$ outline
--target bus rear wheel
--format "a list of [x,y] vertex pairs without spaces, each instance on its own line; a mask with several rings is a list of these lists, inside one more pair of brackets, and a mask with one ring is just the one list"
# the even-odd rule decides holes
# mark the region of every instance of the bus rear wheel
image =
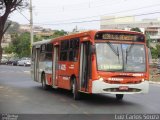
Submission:
[[42,88],[45,90],[48,90],[49,89],[49,85],[46,84],[45,74],[43,73],[41,77]]
[[76,79],[74,78],[72,82],[72,91],[74,100],[79,100],[80,98],[80,94],[78,90],[78,87]]
[[116,99],[118,100],[122,100],[124,95],[122,94],[116,94]]

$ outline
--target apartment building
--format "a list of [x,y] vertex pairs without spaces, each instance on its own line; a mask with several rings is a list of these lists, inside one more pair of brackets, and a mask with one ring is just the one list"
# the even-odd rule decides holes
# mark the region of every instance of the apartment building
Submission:
[[103,29],[115,29],[130,30],[131,28],[135,28],[136,27],[140,28],[143,33],[147,33],[150,37],[151,41],[153,44],[153,45],[157,43],[160,43],[160,18],[158,19],[144,19],[140,21],[136,21],[134,17],[123,17],[107,16],[103,16],[101,17],[100,28]]

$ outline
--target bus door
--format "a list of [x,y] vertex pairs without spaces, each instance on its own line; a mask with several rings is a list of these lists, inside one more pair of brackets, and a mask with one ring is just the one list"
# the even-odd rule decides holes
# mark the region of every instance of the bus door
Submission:
[[53,68],[52,73],[52,77],[53,83],[52,81],[53,85],[52,83],[53,87],[56,87],[58,83],[57,84],[57,80],[56,76],[58,75],[56,75],[58,68],[58,46],[54,46],[53,59],[53,64],[51,65],[53,65],[52,69]]
[[40,48],[36,48],[35,55],[34,68],[34,79],[35,81],[39,81],[39,60],[40,52]]
[[88,40],[87,42],[83,42],[81,45],[80,50],[80,76],[79,74],[80,78],[80,89],[83,88],[86,90],[84,91],[88,91],[88,87],[89,81],[91,70],[91,55],[89,55],[89,51],[90,43]]

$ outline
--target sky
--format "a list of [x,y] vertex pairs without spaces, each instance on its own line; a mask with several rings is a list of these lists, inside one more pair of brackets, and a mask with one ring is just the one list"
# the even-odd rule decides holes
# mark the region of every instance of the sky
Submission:
[[[62,29],[67,31],[71,31],[76,27],[81,30],[96,29],[100,29],[100,17],[103,16],[134,16],[141,15],[137,17],[136,16],[136,20],[156,18],[160,18],[160,4],[160,0],[32,0],[33,10],[33,24],[36,25],[41,26],[45,28],[57,29],[60,30]],[[22,11],[16,11],[10,15],[10,19],[17,22],[21,24],[29,24],[30,15],[29,13],[29,9],[26,9]],[[148,15],[145,15],[149,13],[153,13]]]

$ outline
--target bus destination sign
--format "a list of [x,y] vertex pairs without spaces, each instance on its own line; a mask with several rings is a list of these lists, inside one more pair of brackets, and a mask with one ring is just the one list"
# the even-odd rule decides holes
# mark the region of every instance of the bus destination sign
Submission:
[[115,40],[119,41],[117,40],[126,41],[131,41],[140,42],[144,42],[144,36],[138,34],[137,36],[137,34],[133,34],[119,33],[97,33],[95,37],[95,40]]

